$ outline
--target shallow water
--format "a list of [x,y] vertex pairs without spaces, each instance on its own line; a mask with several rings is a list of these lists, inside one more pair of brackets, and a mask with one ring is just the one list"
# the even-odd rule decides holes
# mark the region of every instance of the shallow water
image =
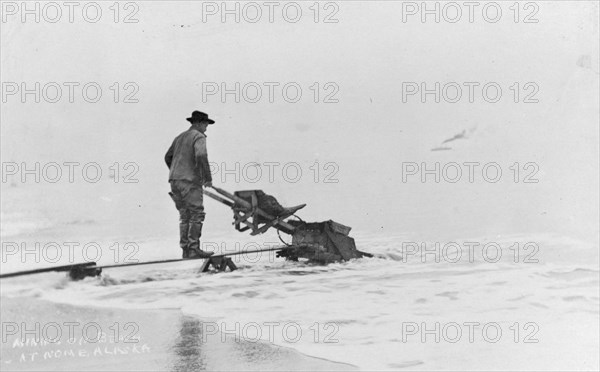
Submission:
[[[527,236],[521,235],[505,236],[494,241],[501,249],[502,256],[495,262],[497,255],[474,248],[470,252],[460,240],[462,259],[456,262],[457,252],[446,251],[437,263],[433,254],[422,256],[408,253],[407,236],[378,237],[365,235],[356,239],[360,248],[375,254],[375,258],[321,266],[285,261],[270,254],[234,257],[240,270],[215,274],[198,274],[198,261],[105,270],[101,277],[71,283],[60,272],[2,281],[1,296],[30,296],[78,305],[118,308],[181,308],[184,313],[197,315],[212,325],[210,331],[223,333],[226,340],[237,339],[250,341],[259,339],[294,348],[309,355],[354,364],[363,369],[457,369],[516,368],[551,369],[588,368],[598,365],[598,334],[589,330],[598,328],[599,296],[599,274],[596,263],[597,247],[586,243],[550,235]],[[534,241],[542,248],[532,256],[519,251],[519,262],[515,262],[514,244]],[[568,263],[562,252],[569,252],[574,256]],[[429,249],[434,249],[434,242],[428,242]],[[486,241],[480,238],[466,241]],[[587,257],[583,262],[575,257]]]

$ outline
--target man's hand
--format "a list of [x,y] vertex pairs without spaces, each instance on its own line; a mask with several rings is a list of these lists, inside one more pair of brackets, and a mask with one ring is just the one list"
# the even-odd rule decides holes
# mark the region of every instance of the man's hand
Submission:
[[206,187],[213,187],[212,182],[205,182],[203,186]]

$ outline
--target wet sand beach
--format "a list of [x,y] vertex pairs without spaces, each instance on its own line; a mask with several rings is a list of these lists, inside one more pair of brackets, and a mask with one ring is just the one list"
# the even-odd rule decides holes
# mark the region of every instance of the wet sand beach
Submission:
[[30,298],[15,298],[1,297],[2,338],[0,362],[3,371],[157,371],[238,370],[286,370],[302,371],[325,370],[356,370],[354,366],[308,356],[289,348],[276,346],[264,341],[253,342],[233,337],[224,337],[203,324],[201,319],[186,315],[175,309],[164,309],[144,310],[83,307],[61,304]]

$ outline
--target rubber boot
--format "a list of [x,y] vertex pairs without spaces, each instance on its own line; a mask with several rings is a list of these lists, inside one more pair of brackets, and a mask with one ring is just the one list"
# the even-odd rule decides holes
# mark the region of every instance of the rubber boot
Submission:
[[203,224],[198,222],[190,222],[189,226],[188,237],[188,245],[189,253],[188,258],[207,258],[213,255],[213,252],[207,252],[200,250],[200,242],[199,240],[201,236]]
[[189,257],[188,238],[189,227],[189,223],[180,222],[179,228],[180,236],[180,240],[179,244],[183,252],[181,257],[185,259]]

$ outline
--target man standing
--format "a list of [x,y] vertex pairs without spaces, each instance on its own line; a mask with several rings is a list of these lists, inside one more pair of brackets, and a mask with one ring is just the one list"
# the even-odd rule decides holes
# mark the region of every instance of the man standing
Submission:
[[207,154],[205,133],[208,125],[216,123],[207,114],[199,111],[194,111],[188,120],[191,124],[190,128],[176,137],[165,156],[165,161],[169,169],[169,180],[171,187],[170,194],[180,214],[180,246],[183,251],[183,258],[203,258],[210,257],[213,253],[206,252],[201,250],[199,240],[201,236],[203,224],[205,216],[203,204],[203,192],[202,187],[212,187],[212,181]]

